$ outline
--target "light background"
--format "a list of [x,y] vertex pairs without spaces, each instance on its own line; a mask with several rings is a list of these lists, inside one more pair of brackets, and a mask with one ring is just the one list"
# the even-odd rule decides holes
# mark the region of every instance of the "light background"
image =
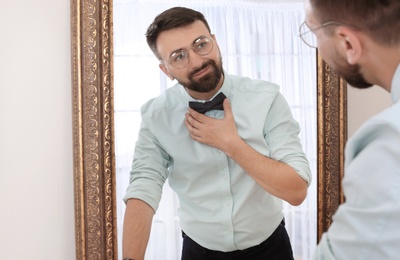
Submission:
[[[71,71],[70,46],[70,0],[0,0],[0,177],[0,259],[23,259],[44,260],[51,259],[70,260],[75,259],[74,214],[73,185]],[[365,91],[349,89],[349,135],[353,133],[363,121],[389,105],[390,99],[389,94],[376,87]]]

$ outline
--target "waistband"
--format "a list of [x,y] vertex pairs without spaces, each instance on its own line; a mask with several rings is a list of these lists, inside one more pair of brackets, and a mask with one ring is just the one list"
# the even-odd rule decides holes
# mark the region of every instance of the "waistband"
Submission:
[[284,217],[281,222],[272,234],[265,240],[259,244],[242,250],[237,250],[226,252],[207,249],[207,248],[203,247],[197,243],[188,236],[182,230],[182,237],[183,239],[187,239],[191,242],[190,244],[203,253],[208,255],[217,257],[230,256],[235,256],[239,254],[247,254],[253,251],[256,251],[266,246],[272,241],[276,240],[278,235],[281,228],[284,228],[285,224],[285,222]]

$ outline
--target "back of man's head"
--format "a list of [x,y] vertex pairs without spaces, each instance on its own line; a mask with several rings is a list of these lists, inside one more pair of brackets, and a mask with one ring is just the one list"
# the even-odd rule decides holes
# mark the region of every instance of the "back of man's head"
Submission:
[[400,0],[314,0],[309,0],[315,16],[321,24],[328,21],[336,21],[353,27],[363,32],[376,42],[386,46],[398,46],[400,43]]

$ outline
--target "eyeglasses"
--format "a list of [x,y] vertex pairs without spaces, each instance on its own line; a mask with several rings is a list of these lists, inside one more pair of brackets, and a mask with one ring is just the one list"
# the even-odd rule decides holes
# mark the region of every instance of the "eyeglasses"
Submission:
[[192,50],[191,49],[197,54],[201,56],[204,56],[208,54],[212,51],[213,47],[213,41],[209,38],[205,37],[201,37],[197,39],[196,39],[191,47],[187,49],[181,49],[171,54],[169,59],[168,62],[174,67],[178,69],[182,69],[186,67],[189,63],[190,59],[189,50]]
[[333,21],[329,21],[324,23],[320,26],[316,28],[312,29],[309,28],[305,21],[300,25],[299,30],[299,36],[306,45],[313,48],[317,48],[317,38],[315,34],[315,31],[330,25],[344,25],[344,24],[339,22]]

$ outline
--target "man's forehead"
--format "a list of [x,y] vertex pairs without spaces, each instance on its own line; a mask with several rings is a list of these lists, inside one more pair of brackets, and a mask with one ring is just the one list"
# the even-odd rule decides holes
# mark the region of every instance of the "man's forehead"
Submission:
[[158,36],[157,43],[158,50],[160,53],[165,52],[171,52],[178,49],[191,47],[194,42],[199,38],[203,36],[207,36],[210,34],[207,28],[202,21],[196,21],[195,22],[186,26],[172,29],[167,31],[164,31]]

